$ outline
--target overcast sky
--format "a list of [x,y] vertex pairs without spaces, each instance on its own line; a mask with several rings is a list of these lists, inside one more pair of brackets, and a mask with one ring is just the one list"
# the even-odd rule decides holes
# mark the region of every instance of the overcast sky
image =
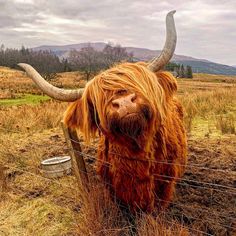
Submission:
[[156,0],[66,0],[62,1],[58,0],[0,0],[0,44],[2,43],[8,47],[21,47],[21,45],[28,47],[33,47],[43,45],[62,45],[86,42],[109,42],[118,43],[124,46],[129,46],[142,47],[152,49],[162,49],[165,39],[165,15],[173,9],[177,10],[175,17],[178,36],[177,47],[175,53],[194,57],[207,59],[216,62],[231,65],[236,65],[236,0],[196,0],[192,1],[182,0],[170,0],[168,1]]

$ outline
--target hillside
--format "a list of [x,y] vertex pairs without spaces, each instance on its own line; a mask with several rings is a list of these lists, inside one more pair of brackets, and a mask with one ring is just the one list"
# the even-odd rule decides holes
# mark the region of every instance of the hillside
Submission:
[[[188,56],[174,54],[172,61],[177,63],[186,65],[190,65],[195,73],[221,74],[226,75],[236,75],[236,67],[221,64],[212,62],[204,59],[199,59]],[[103,49],[107,44],[103,42],[96,42],[94,43],[83,43],[68,45],[57,46],[53,45],[50,46],[46,45],[33,48],[33,50],[49,50],[53,52],[61,58],[67,58],[69,51],[74,49],[79,51],[82,48],[91,45],[95,49],[99,51]],[[149,61],[155,56],[159,55],[161,51],[159,50],[153,50],[144,48],[130,47],[126,47],[126,50],[130,53],[132,52],[134,56],[137,61]]]
[[213,74],[232,75],[236,75],[236,67],[220,64],[208,61],[198,61],[188,60],[180,61],[176,60],[177,63],[180,63],[184,65],[190,65],[195,73],[204,73]]

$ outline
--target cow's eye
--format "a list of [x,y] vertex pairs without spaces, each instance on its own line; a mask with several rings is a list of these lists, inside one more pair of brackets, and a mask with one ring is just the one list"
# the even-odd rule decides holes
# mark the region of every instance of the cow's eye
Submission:
[[123,95],[127,93],[127,90],[123,89],[119,89],[121,90],[117,90],[116,93],[118,95]]

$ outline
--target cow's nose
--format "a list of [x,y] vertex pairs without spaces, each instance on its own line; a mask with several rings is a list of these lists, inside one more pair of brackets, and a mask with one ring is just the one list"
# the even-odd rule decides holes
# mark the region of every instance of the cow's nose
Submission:
[[131,113],[136,111],[136,101],[135,103],[136,98],[136,94],[134,93],[128,95],[127,96],[123,96],[119,98],[112,101],[113,108],[115,108],[117,112],[121,115],[123,115]]

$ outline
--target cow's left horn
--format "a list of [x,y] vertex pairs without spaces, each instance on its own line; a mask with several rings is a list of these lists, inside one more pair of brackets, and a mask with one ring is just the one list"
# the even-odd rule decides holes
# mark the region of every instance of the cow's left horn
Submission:
[[38,86],[44,93],[53,98],[57,100],[71,102],[81,98],[81,97],[83,93],[83,89],[71,90],[61,89],[54,86],[48,83],[32,66],[28,64],[22,63],[18,64],[18,66],[19,66],[25,70],[27,74]]
[[163,49],[159,57],[153,59],[148,65],[148,67],[151,71],[156,72],[163,68],[170,60],[172,57],[174,53],[176,45],[177,37],[176,33],[175,24],[173,16],[176,11],[175,10],[170,12],[169,12],[166,17],[166,41]]

